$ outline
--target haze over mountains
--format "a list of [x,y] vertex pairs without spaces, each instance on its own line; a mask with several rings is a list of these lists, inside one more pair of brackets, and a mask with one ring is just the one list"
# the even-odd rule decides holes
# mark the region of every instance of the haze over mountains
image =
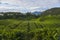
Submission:
[[[43,14],[43,15],[48,15],[48,14],[51,14],[52,15],[60,14],[60,7],[55,7],[55,8],[47,9],[47,10],[41,12],[42,11],[26,12],[26,13],[31,13],[37,15]],[[16,11],[14,12],[13,10],[12,12],[7,12],[7,13],[22,13],[22,12],[16,12]],[[0,13],[2,13],[1,11]],[[6,11],[5,12],[6,12]],[[4,12],[3,12],[4,13]],[[23,14],[24,14],[24,13]]]
[[[37,10],[33,12],[29,12],[36,15],[42,15],[40,14],[45,15],[51,14],[51,15],[55,14],[54,15],[60,14],[60,7],[56,7],[54,8],[48,9],[44,11],[40,12],[42,11],[37,11]],[[10,12],[14,12],[19,13],[19,12],[13,11],[14,10],[10,11],[9,9],[9,12],[7,11],[8,10],[4,11],[9,13]],[[21,11],[20,14],[21,13],[22,13]],[[26,13],[28,13],[27,11]],[[1,12],[0,11],[0,13],[1,13]],[[23,14],[24,14],[25,13],[23,13]]]

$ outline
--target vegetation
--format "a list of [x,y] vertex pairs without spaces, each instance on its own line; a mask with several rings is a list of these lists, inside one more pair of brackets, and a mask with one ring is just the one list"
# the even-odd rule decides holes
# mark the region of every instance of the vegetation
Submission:
[[[0,16],[0,40],[60,40],[60,12],[57,11],[60,11],[59,8],[52,8],[54,9],[50,9],[46,11],[45,11],[40,15],[36,15],[31,13],[27,13],[25,14],[17,12],[10,12],[4,13],[2,12]],[[50,12],[51,12],[51,13],[50,14]],[[56,16],[56,14],[57,14],[57,15]]]
[[16,19],[25,20],[29,20],[38,18],[39,16],[31,13],[29,12],[25,13],[25,14],[18,12],[4,12],[6,13],[2,12],[0,14],[0,20],[3,19]]

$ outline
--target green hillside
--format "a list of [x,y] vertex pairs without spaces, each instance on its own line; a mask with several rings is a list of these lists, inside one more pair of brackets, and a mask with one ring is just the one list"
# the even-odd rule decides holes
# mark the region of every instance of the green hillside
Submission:
[[[59,13],[60,9],[60,8],[54,8],[47,10],[43,12],[42,13],[41,15],[37,15],[33,14],[35,15],[29,13],[25,14],[17,13],[20,14],[19,16],[14,13],[13,15],[8,15],[4,14],[4,16],[0,16],[0,40],[60,40],[60,11]],[[2,17],[2,18],[1,19],[1,17]]]
[[40,14],[44,16],[49,15],[59,15],[60,13],[60,8],[53,8],[49,9],[41,13],[43,14]]

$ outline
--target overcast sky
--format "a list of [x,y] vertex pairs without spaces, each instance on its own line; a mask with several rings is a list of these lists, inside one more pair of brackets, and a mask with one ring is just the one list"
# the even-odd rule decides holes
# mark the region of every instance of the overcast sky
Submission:
[[0,11],[8,11],[21,12],[29,12],[32,11],[30,12],[37,11],[43,11],[50,8],[56,7],[60,7],[60,0],[0,0]]

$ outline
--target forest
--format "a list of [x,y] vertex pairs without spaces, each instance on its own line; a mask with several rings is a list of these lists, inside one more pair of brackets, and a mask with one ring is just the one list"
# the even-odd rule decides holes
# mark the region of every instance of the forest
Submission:
[[15,12],[0,12],[0,40],[60,40],[60,8],[53,8],[49,9],[45,11],[40,14],[37,15],[30,12],[25,13]]

